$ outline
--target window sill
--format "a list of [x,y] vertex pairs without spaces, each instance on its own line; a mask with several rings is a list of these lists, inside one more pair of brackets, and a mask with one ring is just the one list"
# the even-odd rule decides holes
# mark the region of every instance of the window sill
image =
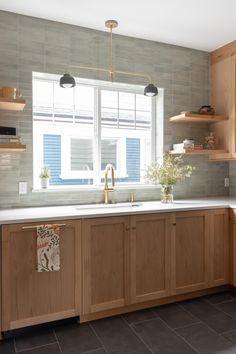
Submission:
[[[104,187],[104,185],[98,186],[89,185],[83,186],[85,185],[81,186],[64,186],[60,187],[56,186],[51,186],[45,189],[37,188],[33,189],[31,193],[53,193],[75,191],[103,191]],[[125,190],[136,190],[155,189],[160,189],[161,187],[160,185],[140,184],[131,184],[121,185],[117,184],[114,189],[116,190],[114,191]]]

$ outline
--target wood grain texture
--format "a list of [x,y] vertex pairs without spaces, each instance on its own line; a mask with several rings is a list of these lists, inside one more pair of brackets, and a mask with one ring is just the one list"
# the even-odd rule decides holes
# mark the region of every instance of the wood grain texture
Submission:
[[36,230],[21,230],[24,224],[6,225],[2,226],[2,246],[3,250],[2,271],[3,276],[2,283],[3,287],[2,296],[3,309],[2,318],[2,326],[4,330],[20,327],[24,324],[29,325],[37,323],[49,321],[73,315],[79,315],[80,311],[80,286],[81,232],[81,225],[80,221],[67,221],[63,222],[67,225],[61,229],[60,234],[61,269],[57,272],[47,272],[39,273],[36,269]]
[[131,216],[131,275],[131,286],[132,302],[141,302],[166,296],[170,294],[170,255],[171,249],[170,245],[171,241],[171,214],[156,214],[154,215],[149,215]]
[[209,244],[210,240],[209,235],[210,220],[208,211],[192,211],[190,212],[182,212],[176,213],[176,225],[173,239],[172,256],[172,293],[177,294],[207,288],[209,281]]
[[211,64],[214,64],[223,60],[226,58],[236,55],[236,40],[232,42],[227,44],[224,46],[216,50],[211,53]]
[[229,251],[229,213],[227,209],[217,209],[210,212],[211,216],[210,237],[210,257],[212,269],[211,270],[211,274],[210,285],[213,286],[221,285],[229,283],[229,266],[230,262]]
[[82,241],[83,245],[83,314],[123,306],[129,302],[129,275],[130,273],[129,268],[130,238],[129,217],[109,217],[83,220],[83,237]]
[[85,322],[103,318],[116,315],[130,312],[162,305],[195,298],[224,291],[236,291],[234,287],[227,285],[220,286],[201,290],[182,294],[170,296],[158,299],[148,301],[140,303],[130,304],[132,305],[127,305],[123,307],[106,310],[94,313],[85,314],[80,316],[80,324]]
[[211,159],[221,160],[226,159],[236,159],[236,101],[235,97],[236,92],[235,88],[236,84],[235,67],[236,69],[236,56],[230,56],[222,59],[222,60],[215,63],[211,66],[211,79],[212,85],[211,96],[211,103],[218,114],[223,114],[227,116],[229,120],[222,122],[214,123],[210,125],[210,129],[215,135],[215,143],[218,148],[226,149],[230,154],[216,154],[211,156]]

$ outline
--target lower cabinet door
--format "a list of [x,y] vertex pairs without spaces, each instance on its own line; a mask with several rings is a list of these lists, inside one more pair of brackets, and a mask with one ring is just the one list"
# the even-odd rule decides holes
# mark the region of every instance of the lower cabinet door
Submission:
[[98,218],[83,220],[82,232],[83,256],[83,314],[87,314],[124,306],[130,302],[129,289],[129,263],[130,241],[129,217],[108,217],[106,218]]
[[210,240],[210,258],[212,267],[211,272],[210,286],[217,286],[227,284],[229,283],[229,268],[230,264],[229,247],[229,213],[228,209],[217,209],[210,211],[211,217]]
[[143,302],[160,298],[170,295],[171,245],[172,215],[174,214],[161,214],[151,214],[147,215],[131,216],[131,297],[133,303]]
[[[69,221],[50,221],[37,223],[25,224],[6,225],[2,226],[2,331],[23,327],[79,315],[80,313],[80,273],[81,251],[81,225],[80,221]],[[38,272],[36,258],[37,253],[36,244],[37,238],[35,226],[38,224],[52,224],[55,223],[66,224],[60,230],[60,271]],[[29,229],[24,229],[25,226],[33,226]]]
[[211,263],[210,254],[210,212],[206,210],[202,211],[178,212],[177,211],[175,221],[176,225],[172,240],[172,294],[179,294],[203,289],[209,286],[211,268],[210,261]]

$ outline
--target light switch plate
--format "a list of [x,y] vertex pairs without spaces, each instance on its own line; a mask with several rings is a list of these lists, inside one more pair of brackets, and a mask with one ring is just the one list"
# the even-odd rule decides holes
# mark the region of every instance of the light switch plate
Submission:
[[22,194],[27,194],[27,182],[19,182],[19,192],[20,196]]
[[229,187],[229,183],[230,183],[228,176],[227,178],[224,178],[224,187]]

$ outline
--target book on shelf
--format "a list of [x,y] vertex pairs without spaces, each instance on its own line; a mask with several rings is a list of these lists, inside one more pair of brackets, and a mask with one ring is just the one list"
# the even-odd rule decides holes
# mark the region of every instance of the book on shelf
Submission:
[[1,134],[0,136],[0,143],[6,143],[4,144],[11,143],[21,143],[21,138],[18,136],[9,136],[5,135],[4,138]]
[[192,145],[183,143],[176,143],[178,144],[173,144],[173,150],[176,151],[183,151],[185,149],[192,150],[190,149],[195,150],[199,150],[203,149],[203,145],[201,144],[190,144]]

